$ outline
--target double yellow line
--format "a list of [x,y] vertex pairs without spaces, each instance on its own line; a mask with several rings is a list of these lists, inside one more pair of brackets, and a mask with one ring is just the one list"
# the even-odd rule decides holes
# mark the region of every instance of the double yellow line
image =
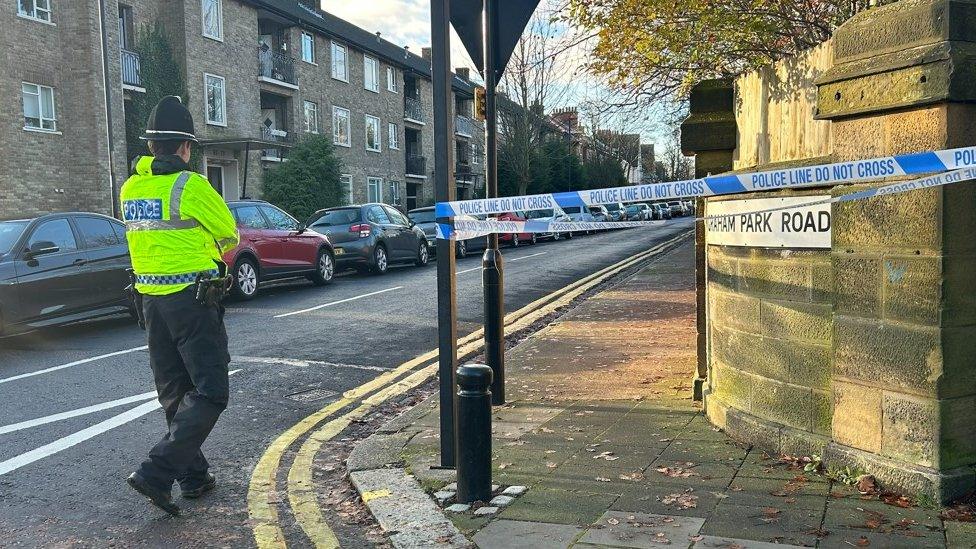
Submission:
[[[277,506],[282,501],[277,490],[277,479],[284,454],[294,444],[324,421],[336,415],[344,409],[358,403],[352,410],[327,422],[310,434],[301,445],[289,470],[286,484],[287,498],[297,523],[317,548],[333,548],[339,546],[337,538],[323,517],[318,503],[312,474],[314,458],[322,445],[341,433],[353,421],[364,416],[375,407],[393,397],[415,388],[438,373],[438,351],[434,350],[414,358],[360,386],[345,392],[341,398],[302,420],[281,434],[267,449],[253,471],[247,497],[248,509],[256,544],[260,548],[286,548],[286,538],[279,519]],[[540,319],[565,306],[585,292],[609,278],[637,264],[672,248],[690,235],[686,232],[643,252],[639,253],[539,299],[505,317],[506,333],[514,333],[527,328]],[[477,355],[483,347],[483,328],[458,340],[458,358],[460,362]]]

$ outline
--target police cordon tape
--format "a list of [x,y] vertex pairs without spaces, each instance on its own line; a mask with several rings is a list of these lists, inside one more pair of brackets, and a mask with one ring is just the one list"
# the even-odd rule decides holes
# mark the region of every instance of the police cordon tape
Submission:
[[438,218],[447,218],[462,215],[484,215],[510,212],[607,204],[692,198],[722,195],[871,181],[891,177],[927,174],[976,167],[976,146],[956,149],[925,152],[855,161],[798,167],[750,173],[713,176],[683,181],[590,190],[436,203],[435,213]]
[[[452,223],[437,223],[437,237],[441,239],[465,240],[494,233],[545,234],[549,233],[591,231],[621,228],[664,225],[666,221],[586,222],[564,222],[531,220],[514,222],[510,221],[478,220],[466,216],[453,219]],[[791,205],[730,214],[696,217],[694,221],[705,221],[736,216],[747,216],[828,204],[848,202],[942,186],[976,179],[976,168],[966,168],[908,181],[903,181],[825,199],[818,199]]]

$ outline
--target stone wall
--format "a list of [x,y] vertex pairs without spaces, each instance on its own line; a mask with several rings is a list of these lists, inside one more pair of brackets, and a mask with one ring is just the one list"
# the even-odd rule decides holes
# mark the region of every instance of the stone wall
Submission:
[[[976,325],[976,240],[976,193],[970,185],[957,185],[837,205],[833,209],[833,243],[828,251],[701,246],[707,263],[704,291],[707,339],[701,348],[707,358],[706,407],[709,417],[731,435],[775,452],[822,455],[826,467],[855,466],[876,475],[884,487],[949,500],[976,487],[976,370],[972,366]],[[735,121],[738,125],[736,150],[719,151],[709,141],[695,142],[695,135],[709,133],[695,119],[685,151],[701,150],[714,159],[728,152],[726,169],[751,167],[865,158],[973,145],[976,141],[972,53],[976,32],[976,3],[951,0],[904,0],[857,16],[837,30],[832,43],[808,54],[815,57],[832,50],[831,63],[795,60],[736,81]],[[756,101],[767,87],[781,85],[783,71],[795,64],[816,67],[816,78],[803,77],[785,91],[786,103]],[[844,185],[800,192],[772,192],[763,196],[850,193],[865,185]],[[778,118],[780,125],[756,122]]]

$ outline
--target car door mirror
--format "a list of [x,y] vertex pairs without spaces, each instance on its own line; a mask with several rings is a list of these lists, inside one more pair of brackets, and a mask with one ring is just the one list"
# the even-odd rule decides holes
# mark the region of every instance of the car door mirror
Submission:
[[304,223],[297,223],[299,224],[295,227],[296,235],[300,235],[308,231],[308,226]]
[[33,258],[39,256],[60,252],[60,248],[55,243],[48,241],[38,241],[30,245],[28,252],[28,258]]

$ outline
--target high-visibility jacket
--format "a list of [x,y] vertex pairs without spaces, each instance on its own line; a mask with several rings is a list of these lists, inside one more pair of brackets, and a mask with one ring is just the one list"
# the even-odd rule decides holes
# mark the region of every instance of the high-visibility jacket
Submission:
[[166,295],[178,292],[193,284],[200,273],[216,273],[223,252],[233,249],[239,241],[236,223],[225,202],[204,177],[191,171],[186,163],[176,156],[162,156],[157,158],[147,156],[136,159],[134,174],[122,185],[120,201],[132,263],[136,276],[136,290],[145,295]]

